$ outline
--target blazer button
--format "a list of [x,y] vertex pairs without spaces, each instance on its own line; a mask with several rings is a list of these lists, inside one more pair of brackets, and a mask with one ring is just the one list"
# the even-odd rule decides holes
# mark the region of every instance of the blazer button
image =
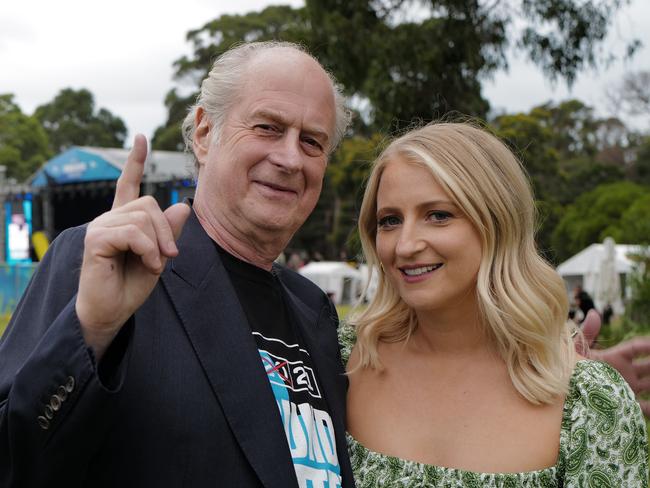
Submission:
[[61,399],[59,400],[64,401],[67,399],[68,393],[65,387],[66,386],[59,386],[57,390],[57,396]]
[[70,376],[69,376],[65,385],[65,390],[66,388],[67,393],[71,393],[74,389],[75,385],[75,381],[74,377]]
[[56,394],[52,396],[50,400],[50,405],[53,410],[55,412],[59,410],[61,406],[61,400]]
[[46,419],[50,420],[53,418],[54,414],[54,412],[51,406],[49,404],[45,406],[44,411],[44,415]]
[[50,425],[50,423],[48,419],[47,419],[43,416],[39,416],[37,420],[38,420],[39,426],[44,430],[48,430]]

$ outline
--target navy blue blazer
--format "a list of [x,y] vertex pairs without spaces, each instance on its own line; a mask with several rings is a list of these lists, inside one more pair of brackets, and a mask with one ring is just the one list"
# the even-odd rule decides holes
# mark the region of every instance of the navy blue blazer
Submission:
[[[74,306],[86,227],[71,228],[56,239],[32,279],[0,343],[0,487],[60,486],[75,487],[285,487],[298,486],[280,414],[245,316],[214,245],[192,213],[178,242],[180,254],[169,262],[152,294],[119,333],[98,367],[83,339]],[[347,382],[340,359],[336,329],[338,321],[334,307],[321,290],[298,274],[280,267],[277,271],[314,363],[335,428],[337,452],[345,488],[354,486],[346,447],[344,425]]]

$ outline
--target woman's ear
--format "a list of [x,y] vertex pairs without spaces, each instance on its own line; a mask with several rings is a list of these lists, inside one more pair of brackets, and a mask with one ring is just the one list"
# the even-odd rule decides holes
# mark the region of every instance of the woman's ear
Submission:
[[210,143],[212,126],[209,120],[209,117],[202,107],[198,107],[195,114],[195,129],[193,137],[193,151],[199,164],[203,166],[205,157],[206,157]]

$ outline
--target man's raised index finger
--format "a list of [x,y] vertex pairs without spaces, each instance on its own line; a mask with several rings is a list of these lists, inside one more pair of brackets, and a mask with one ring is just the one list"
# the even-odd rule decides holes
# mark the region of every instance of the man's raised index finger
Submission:
[[147,142],[145,136],[141,134],[137,134],[134,139],[134,143],[121,174],[117,181],[114,200],[112,208],[117,208],[137,199],[140,195],[140,185],[144,172],[144,165],[147,154]]

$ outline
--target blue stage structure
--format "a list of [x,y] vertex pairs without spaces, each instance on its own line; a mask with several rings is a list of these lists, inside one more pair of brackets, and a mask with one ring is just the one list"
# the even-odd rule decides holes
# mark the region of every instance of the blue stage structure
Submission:
[[[0,228],[0,287],[0,313],[11,313],[28,282],[35,267],[36,256],[32,237],[37,231],[44,246],[67,228],[88,222],[111,207],[116,182],[127,159],[129,149],[73,146],[49,160],[23,185],[5,183],[0,186],[0,220],[5,223]],[[192,175],[193,160],[186,152],[149,151],[145,165],[141,194],[154,196],[162,208],[194,195],[194,183]]]

